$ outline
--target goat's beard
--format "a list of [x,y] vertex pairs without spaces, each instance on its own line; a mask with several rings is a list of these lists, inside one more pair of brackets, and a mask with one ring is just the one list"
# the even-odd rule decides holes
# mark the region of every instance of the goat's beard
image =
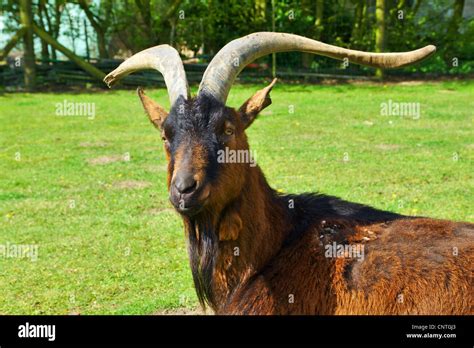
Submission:
[[188,247],[188,251],[190,259],[190,264],[195,287],[200,304],[204,307],[208,305],[215,311],[216,307],[213,289],[213,274],[218,251],[218,238],[216,228],[213,223],[211,218],[206,216],[199,216],[199,218],[184,217],[184,221],[187,229]]

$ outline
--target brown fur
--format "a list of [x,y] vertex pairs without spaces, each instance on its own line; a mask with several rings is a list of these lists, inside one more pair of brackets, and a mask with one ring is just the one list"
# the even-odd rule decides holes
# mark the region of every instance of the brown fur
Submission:
[[[362,230],[372,231],[376,236],[362,242],[365,247],[365,258],[363,262],[348,258],[327,258],[324,254],[323,244],[331,240],[321,241],[320,226],[315,226],[292,246],[283,247],[264,269],[249,276],[218,312],[224,314],[401,314],[474,314],[473,282],[474,246],[473,242],[474,228],[473,224],[457,224],[453,222],[419,218],[395,221],[389,224],[379,224],[364,226],[353,226],[349,228],[349,239],[359,240],[358,234]],[[453,246],[458,246],[458,256],[453,255]],[[336,241],[344,231],[330,237]],[[337,221],[341,225],[351,223],[346,221]]]
[[[387,213],[379,218],[357,218],[346,212],[353,207],[349,203],[337,200],[333,213],[325,213],[324,206],[304,206],[289,207],[286,200],[271,189],[259,167],[251,167],[246,164],[221,164],[216,182],[205,188],[204,193],[209,197],[202,213],[191,218],[183,215],[187,239],[193,248],[189,255],[196,258],[193,272],[198,272],[201,265],[211,265],[210,293],[209,304],[219,314],[474,314],[473,302],[474,224],[401,216]],[[233,149],[249,149],[244,131],[262,109],[271,103],[269,94],[274,83],[258,92],[237,111],[233,111],[236,119],[235,134],[226,145]],[[193,152],[193,159],[184,163],[184,149],[179,149],[169,165],[168,184],[178,168],[190,163],[201,181],[207,164],[204,148],[200,148],[197,138]],[[364,246],[364,260],[358,260],[353,257],[326,257],[325,248],[335,242],[339,245]],[[292,209],[297,209],[308,216],[312,208],[314,216],[306,221],[298,215],[292,215]],[[145,109],[159,110],[146,100]],[[203,275],[198,275],[199,282],[207,282]]]

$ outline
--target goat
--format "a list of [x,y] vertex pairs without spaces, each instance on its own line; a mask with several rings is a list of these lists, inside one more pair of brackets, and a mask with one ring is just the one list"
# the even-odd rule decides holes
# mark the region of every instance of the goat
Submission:
[[[227,96],[236,77],[245,66],[261,56],[284,51],[303,51],[374,67],[395,68],[415,63],[431,55],[435,50],[434,45],[403,53],[370,53],[341,48],[292,34],[260,32],[231,41],[219,51],[206,69],[196,97],[191,97],[182,62],[176,50],[168,45],[160,45],[135,54],[107,76],[104,81],[110,86],[131,72],[143,69],[156,69],[163,74],[168,89],[171,105],[169,113],[138,88],[138,95],[151,122],[161,132],[168,164],[167,184],[171,203],[183,219],[192,274],[198,298],[203,307],[209,306],[219,314],[473,314],[473,294],[474,224],[400,215],[321,194],[282,195],[272,189],[258,166],[219,160],[222,150],[249,151],[245,129],[253,123],[260,111],[271,104],[270,93],[276,80],[252,96],[237,110],[226,105]],[[363,260],[354,258],[354,251],[363,251]]]

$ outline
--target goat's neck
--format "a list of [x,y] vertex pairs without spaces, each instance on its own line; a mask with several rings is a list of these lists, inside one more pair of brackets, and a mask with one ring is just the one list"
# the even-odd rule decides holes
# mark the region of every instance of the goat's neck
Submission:
[[206,286],[209,292],[203,296],[215,310],[223,305],[230,295],[239,285],[244,284],[247,279],[261,270],[281,248],[283,242],[291,228],[288,211],[283,200],[277,196],[269,186],[259,167],[253,167],[247,172],[246,181],[239,196],[221,210],[220,215],[216,212],[208,216],[202,221],[192,221],[185,219],[191,262],[191,266],[198,296],[202,300],[200,292],[206,293]]

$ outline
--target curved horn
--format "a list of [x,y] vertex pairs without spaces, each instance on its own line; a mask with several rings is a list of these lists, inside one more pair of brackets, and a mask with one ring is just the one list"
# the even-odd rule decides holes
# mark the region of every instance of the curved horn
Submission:
[[327,44],[300,36],[286,33],[264,32],[258,32],[232,41],[222,48],[212,60],[204,73],[198,93],[210,94],[225,104],[230,89],[237,75],[251,62],[265,55],[278,52],[293,51],[300,51],[341,59],[347,58],[352,63],[380,68],[399,68],[420,61],[435,52],[436,48],[433,44],[414,51],[397,53],[373,53],[347,49]]
[[147,69],[154,69],[163,74],[168,91],[171,107],[177,99],[181,96],[188,100],[190,93],[182,61],[176,49],[168,45],[160,45],[146,49],[138,53],[127,59],[105,77],[104,82],[110,87],[122,78],[136,71]]

